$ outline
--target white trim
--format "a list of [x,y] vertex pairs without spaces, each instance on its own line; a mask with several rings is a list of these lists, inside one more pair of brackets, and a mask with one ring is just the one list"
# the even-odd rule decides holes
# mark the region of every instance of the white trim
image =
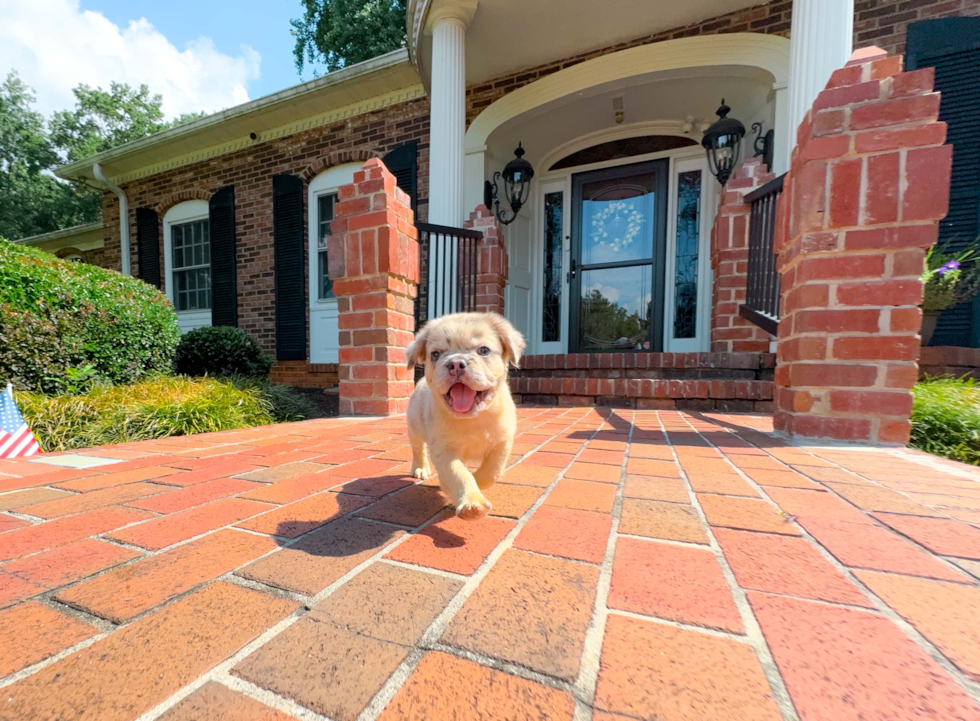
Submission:
[[353,183],[354,173],[361,169],[361,163],[348,163],[328,168],[313,178],[308,184],[307,199],[308,230],[307,235],[309,288],[308,286],[310,337],[309,358],[311,363],[339,363],[339,312],[336,298],[322,300],[318,299],[318,200],[320,196],[337,193],[341,186]]
[[568,177],[537,182],[535,198],[533,232],[531,240],[532,264],[532,274],[537,283],[531,283],[534,290],[531,300],[531,335],[530,342],[536,354],[563,354],[568,352],[569,284],[562,278],[561,313],[558,341],[546,342],[542,341],[543,331],[543,306],[544,238],[544,200],[546,195],[555,192],[563,192],[562,265],[562,275],[567,274],[570,264],[571,185]]
[[[165,214],[163,220],[163,234],[165,277],[165,291],[172,304],[176,307],[173,295],[173,264],[171,226],[175,225],[209,218],[209,202],[202,200],[192,200],[179,203],[170,208]],[[212,310],[200,311],[181,311],[177,312],[178,323],[181,333],[185,333],[193,329],[212,325]]]
[[662,135],[688,138],[697,144],[701,142],[702,134],[698,131],[684,132],[685,120],[654,120],[621,125],[592,132],[564,143],[548,152],[538,163],[542,170],[550,169],[554,164],[576,152],[611,141],[655,135]]

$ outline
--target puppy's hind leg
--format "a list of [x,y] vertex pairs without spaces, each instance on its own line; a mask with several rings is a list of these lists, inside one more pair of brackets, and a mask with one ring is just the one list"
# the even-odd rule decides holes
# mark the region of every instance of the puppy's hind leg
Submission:
[[492,447],[474,474],[475,481],[481,490],[485,490],[491,487],[502,476],[512,449],[512,439],[507,439]]

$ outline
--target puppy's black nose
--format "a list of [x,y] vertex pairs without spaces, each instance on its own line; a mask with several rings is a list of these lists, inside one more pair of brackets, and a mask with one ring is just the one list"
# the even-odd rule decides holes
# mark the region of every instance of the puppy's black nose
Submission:
[[460,373],[466,369],[466,361],[457,359],[447,361],[446,365],[449,370],[455,373]]

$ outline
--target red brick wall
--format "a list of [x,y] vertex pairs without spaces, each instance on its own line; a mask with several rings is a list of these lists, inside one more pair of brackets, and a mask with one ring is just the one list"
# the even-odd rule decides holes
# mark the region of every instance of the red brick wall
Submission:
[[854,45],[855,49],[873,46],[879,47],[891,54],[902,54],[905,50],[905,43],[908,24],[919,20],[955,16],[980,16],[980,0],[855,0]]

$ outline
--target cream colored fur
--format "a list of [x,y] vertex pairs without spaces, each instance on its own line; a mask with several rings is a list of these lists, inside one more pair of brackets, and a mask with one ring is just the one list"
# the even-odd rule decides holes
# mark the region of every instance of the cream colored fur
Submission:
[[[525,346],[524,338],[506,319],[494,313],[457,313],[427,322],[408,350],[408,367],[425,363],[425,378],[418,382],[411,398],[407,414],[408,432],[413,452],[412,473],[415,478],[428,479],[434,468],[442,488],[456,507],[457,515],[470,521],[484,517],[492,506],[482,493],[501,477],[510,454],[516,427],[516,411],[507,380],[508,366],[517,366]],[[456,382],[478,391],[472,408],[464,412],[456,412],[450,390]]]

